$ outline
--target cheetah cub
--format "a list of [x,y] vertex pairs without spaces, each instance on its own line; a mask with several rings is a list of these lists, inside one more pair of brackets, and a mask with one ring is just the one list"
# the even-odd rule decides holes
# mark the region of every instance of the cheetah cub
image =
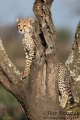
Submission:
[[23,19],[19,19],[15,20],[17,21],[17,26],[18,30],[22,35],[23,33],[23,38],[22,43],[23,45],[26,58],[26,63],[24,72],[22,74],[22,78],[24,79],[28,76],[29,76],[30,71],[30,67],[32,63],[32,60],[34,57],[35,44],[33,38],[32,38],[34,30],[33,26],[34,20],[33,18],[26,19],[24,18]]

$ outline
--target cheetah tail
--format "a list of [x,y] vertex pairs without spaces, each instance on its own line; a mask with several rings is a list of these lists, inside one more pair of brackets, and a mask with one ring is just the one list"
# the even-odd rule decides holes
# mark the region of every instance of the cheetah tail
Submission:
[[70,96],[69,101],[70,101],[70,105],[73,105],[74,104],[74,100],[73,96]]

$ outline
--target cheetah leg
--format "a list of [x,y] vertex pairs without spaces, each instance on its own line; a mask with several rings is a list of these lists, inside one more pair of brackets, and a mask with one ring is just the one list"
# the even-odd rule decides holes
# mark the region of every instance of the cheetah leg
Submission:
[[63,110],[65,108],[68,100],[68,94],[63,94],[61,100],[60,101],[60,105],[62,108]]
[[27,77],[28,75],[29,77],[30,69],[30,68],[32,61],[28,59],[27,61],[26,59],[26,64],[23,74],[22,72],[22,77],[23,79]]
[[[25,66],[25,69],[22,75],[23,80],[24,78],[26,78],[27,76],[29,76],[29,73],[30,73],[30,66],[31,66],[32,60],[34,56],[34,53],[33,50],[32,51],[29,51],[29,55],[27,55],[27,53],[26,53],[26,57],[27,59],[26,59],[26,66]],[[27,56],[28,56],[28,57]]]
[[22,74],[22,78],[24,79],[29,76],[30,70],[30,68],[27,69],[26,68]]

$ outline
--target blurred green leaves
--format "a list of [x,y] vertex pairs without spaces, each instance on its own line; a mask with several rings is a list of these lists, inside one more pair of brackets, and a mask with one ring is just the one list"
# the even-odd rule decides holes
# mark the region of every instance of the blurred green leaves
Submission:
[[14,106],[18,105],[18,102],[14,96],[10,93],[0,84],[0,103],[4,103],[6,105],[14,105]]
[[64,27],[62,28],[57,29],[57,33],[59,42],[63,43],[70,42],[72,38],[72,33],[70,29]]

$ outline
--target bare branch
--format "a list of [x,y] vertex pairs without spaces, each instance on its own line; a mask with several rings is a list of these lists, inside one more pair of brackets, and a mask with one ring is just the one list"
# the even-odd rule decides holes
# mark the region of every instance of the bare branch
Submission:
[[75,36],[75,40],[71,51],[70,56],[69,55],[67,62],[66,60],[66,64],[69,70],[71,75],[75,81],[80,81],[80,23],[79,21],[77,28]]
[[29,78],[26,78],[26,83],[25,82],[24,80],[24,83],[20,77],[20,73],[13,64],[8,57],[8,55],[6,53],[4,48],[2,44],[2,42],[0,39],[0,83],[9,91],[14,95],[17,97],[17,95],[15,95],[20,93],[20,91],[17,92],[19,93],[16,93],[17,89],[19,89],[21,86],[23,90],[23,86],[25,89],[25,84],[28,84],[27,83],[27,79]]
[[[13,94],[22,105],[22,107],[23,105],[25,110],[25,106],[24,106],[26,99],[25,100],[27,93],[27,89],[29,81],[28,82],[29,77],[28,76],[24,82],[20,77],[20,73],[13,64],[8,57],[8,55],[6,53],[2,44],[2,42],[0,39],[0,82],[9,92]],[[22,96],[21,94],[22,92]]]
[[12,85],[6,76],[4,76],[4,74],[0,68],[0,81],[3,86],[4,84],[4,86],[9,92],[11,89]]
[[52,5],[53,0],[51,0],[45,1],[47,0],[44,1],[40,0],[36,0],[34,4],[34,5],[33,9],[37,19],[38,19],[39,25],[40,25],[40,29],[42,32],[43,38],[45,39],[41,40],[47,44],[45,46],[49,49],[46,49],[46,53],[49,54],[47,53],[55,54],[55,52],[57,56],[58,52],[58,45],[56,31],[54,25],[52,21],[52,17],[50,9],[51,3]]
[[71,76],[74,83],[73,84],[73,90],[75,98],[75,101],[78,102],[80,101],[80,91],[79,93],[80,89],[80,23],[79,21],[76,31],[75,38],[71,52],[66,62],[66,66],[67,66],[69,71],[70,71]]
[[10,82],[16,84],[18,82],[20,75],[20,73],[13,64],[8,57],[8,55],[6,53],[4,48],[2,44],[2,42],[0,39],[0,66],[4,73],[8,78]]

